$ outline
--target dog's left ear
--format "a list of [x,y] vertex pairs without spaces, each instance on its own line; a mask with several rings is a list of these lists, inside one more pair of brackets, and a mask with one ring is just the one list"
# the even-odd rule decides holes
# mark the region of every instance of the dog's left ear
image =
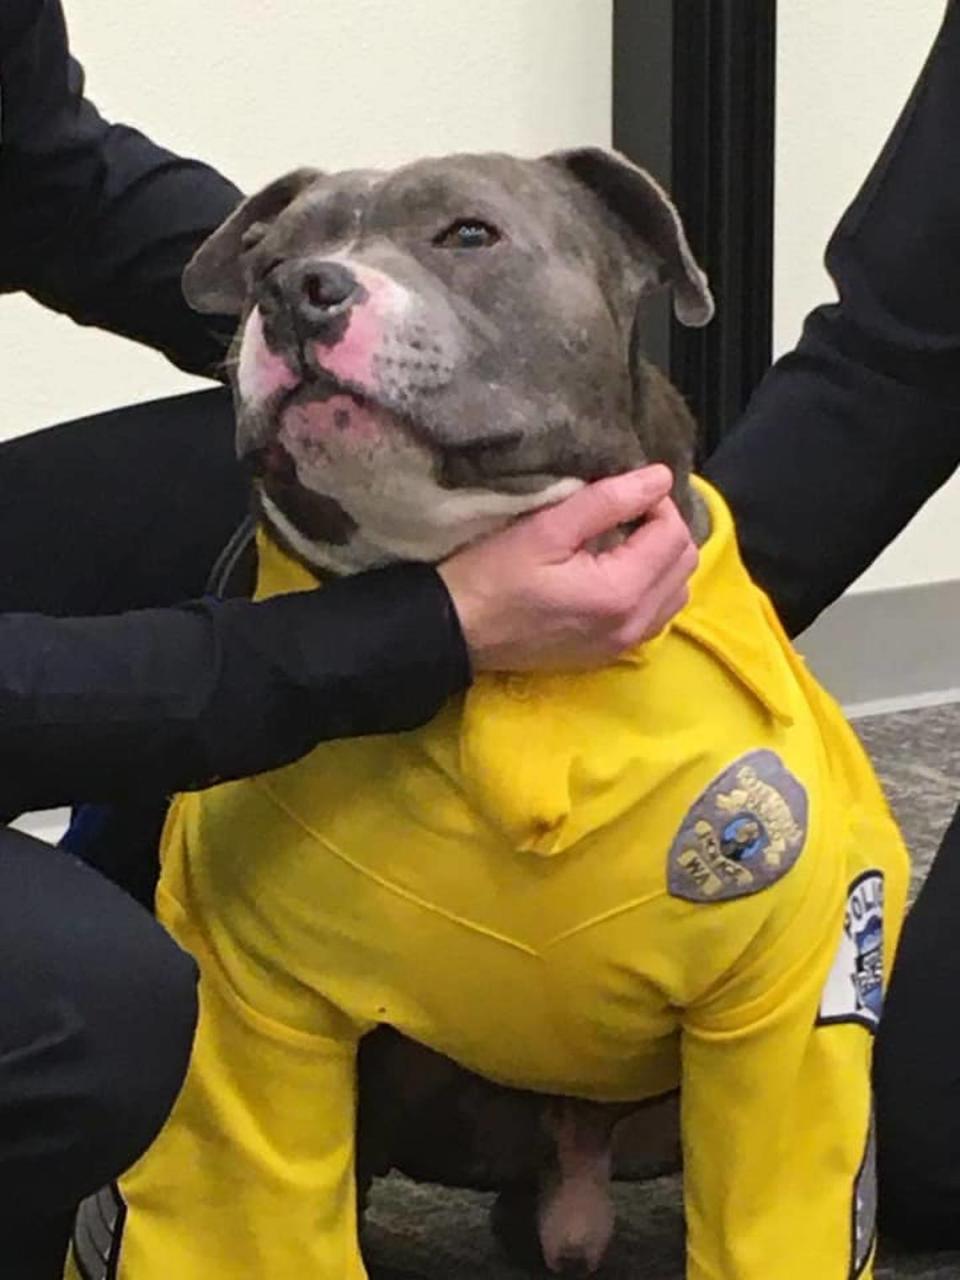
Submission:
[[690,248],[677,209],[657,182],[646,172],[616,152],[592,147],[555,152],[543,158],[548,162],[562,168],[589,190],[618,221],[628,236],[636,237],[653,252],[660,265],[660,283],[673,288],[674,312],[681,323],[694,327],[706,326],[714,315],[714,302],[707,281]]
[[182,288],[188,304],[196,311],[210,314],[239,315],[243,307],[245,291],[241,262],[243,255],[276,217],[300,194],[323,175],[318,170],[303,168],[284,175],[241,203],[231,216],[201,245],[183,271]]

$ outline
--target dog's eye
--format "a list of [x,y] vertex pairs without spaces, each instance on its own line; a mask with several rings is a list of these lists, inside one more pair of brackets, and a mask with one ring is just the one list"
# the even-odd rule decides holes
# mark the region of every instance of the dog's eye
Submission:
[[490,247],[498,242],[501,238],[500,232],[493,226],[479,219],[462,219],[453,223],[434,238],[434,245],[443,248],[471,250]]

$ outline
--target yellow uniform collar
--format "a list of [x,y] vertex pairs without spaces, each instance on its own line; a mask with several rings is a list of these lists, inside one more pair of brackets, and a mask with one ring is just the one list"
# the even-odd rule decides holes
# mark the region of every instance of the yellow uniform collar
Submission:
[[[798,692],[791,664],[796,661],[765,596],[750,582],[739,556],[732,519],[720,495],[699,479],[695,486],[709,509],[712,530],[690,584],[690,602],[663,634],[602,670],[565,674],[480,674],[464,698],[454,700],[429,727],[399,739],[398,751],[426,753],[432,766],[454,775],[476,810],[502,831],[511,847],[551,856],[614,819],[620,808],[662,785],[671,760],[698,748],[689,740],[691,724],[702,725],[703,742],[725,734],[710,706],[716,695],[717,665],[750,696],[760,718],[772,729],[791,725]],[[256,598],[315,587],[317,579],[262,532],[258,532],[259,570]]]
[[[790,668],[783,658],[786,639],[767,598],[749,579],[740,559],[732,517],[721,495],[705,481],[697,477],[692,482],[709,510],[712,532],[701,550],[699,565],[690,582],[690,601],[662,636],[621,656],[618,665],[646,666],[674,628],[698,642],[729,669],[773,717],[788,725],[792,721]],[[315,588],[319,581],[312,572],[281,549],[260,527],[257,531],[258,573],[255,599]],[[548,681],[553,687],[560,678],[526,673],[507,677],[515,690]]]

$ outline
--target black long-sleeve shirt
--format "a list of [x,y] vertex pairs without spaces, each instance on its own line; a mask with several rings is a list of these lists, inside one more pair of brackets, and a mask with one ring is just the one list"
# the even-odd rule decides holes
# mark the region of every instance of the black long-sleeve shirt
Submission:
[[[470,678],[466,652],[456,615],[439,575],[427,566],[399,566],[315,592],[256,605],[247,602],[199,603],[110,617],[63,619],[38,614],[0,613],[0,814],[10,816],[29,808],[176,790],[277,767],[326,738],[403,729],[426,720]],[[238,190],[205,165],[175,157],[133,130],[106,123],[83,96],[83,74],[68,54],[63,14],[58,0],[1,0],[0,19],[0,292],[22,290],[82,323],[97,325],[155,346],[186,370],[209,373],[222,359],[228,324],[212,324],[189,311],[180,293],[180,272],[195,249],[237,203]],[[13,536],[0,547],[0,560],[29,553]]]
[[0,10],[0,292],[21,290],[81,323],[106,328],[161,350],[182,368],[197,373],[215,372],[231,332],[230,320],[212,324],[186,307],[179,282],[183,267],[199,244],[229,215],[241,198],[239,190],[207,165],[171,154],[126,125],[108,124],[84,96],[84,73],[69,53],[60,0],[3,0]]
[[776,364],[755,394],[745,416],[709,462],[707,472],[732,504],[745,559],[755,578],[766,588],[790,632],[799,633],[873,561],[960,464],[960,59],[960,4],[954,0],[920,80],[879,160],[830,241],[826,264],[838,288],[839,303],[819,308],[808,317],[800,344]]

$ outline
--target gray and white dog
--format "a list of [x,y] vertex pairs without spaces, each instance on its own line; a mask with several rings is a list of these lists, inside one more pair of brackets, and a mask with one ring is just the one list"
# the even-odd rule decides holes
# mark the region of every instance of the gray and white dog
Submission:
[[[706,535],[706,515],[689,482],[696,430],[684,402],[639,348],[638,315],[646,294],[670,286],[678,319],[692,326],[709,322],[714,304],[673,205],[649,175],[610,152],[581,148],[529,162],[498,154],[421,161],[393,172],[359,171],[329,176],[306,168],[281,178],[244,203],[198,253],[184,275],[186,297],[196,309],[240,317],[230,365],[238,419],[238,451],[254,465],[259,513],[278,542],[319,574],[348,574],[401,559],[436,561],[527,511],[558,501],[584,483],[655,460],[673,468],[675,500],[700,541]],[[608,1187],[611,1170],[632,1176],[677,1158],[672,1113],[626,1117],[631,1108],[539,1099],[488,1084],[385,1030],[372,1037],[361,1058],[360,1180],[398,1165],[416,1177],[501,1190],[496,1226],[513,1252],[536,1262],[541,1251],[551,1269],[597,1267],[613,1229]]]
[[305,169],[280,179],[246,202],[202,248],[184,274],[185,296],[198,309],[241,316],[233,363],[240,454],[259,460],[262,512],[276,534],[310,566],[346,574],[405,557],[434,561],[524,512],[557,500],[584,482],[659,459],[674,467],[680,510],[693,517],[688,479],[695,429],[679,397],[637,348],[638,301],[653,289],[672,285],[677,316],[687,324],[705,324],[713,304],[672,204],[647,174],[609,153],[587,148],[528,162],[497,154],[422,161],[394,172],[360,171],[329,176]]

